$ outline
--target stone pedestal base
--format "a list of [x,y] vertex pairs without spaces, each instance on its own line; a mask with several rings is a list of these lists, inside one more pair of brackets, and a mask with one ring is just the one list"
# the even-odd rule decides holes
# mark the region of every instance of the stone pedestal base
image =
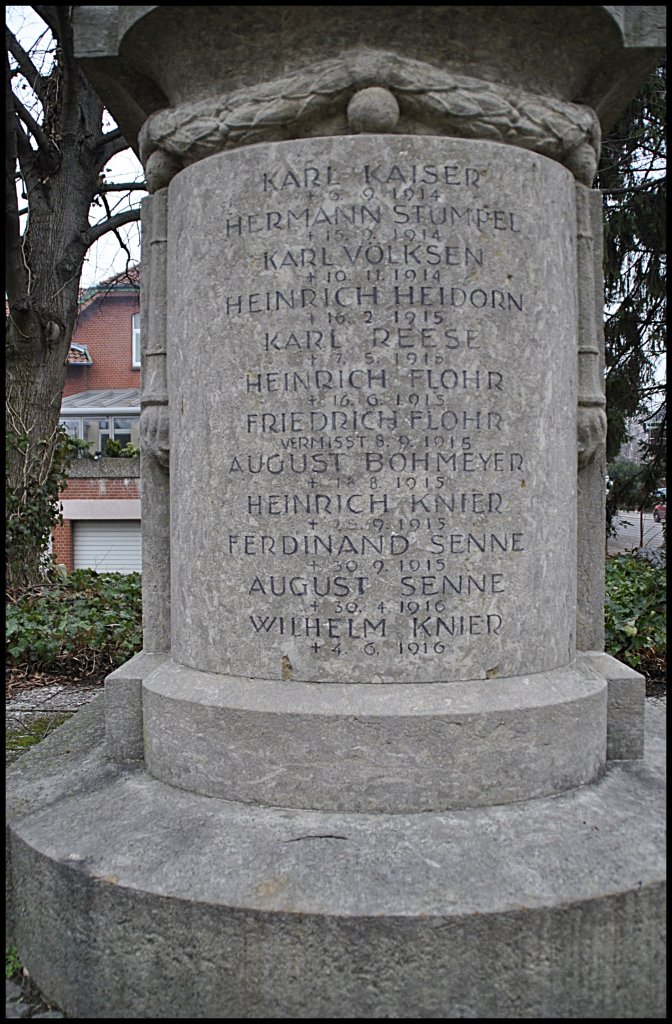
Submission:
[[144,747],[148,771],[159,780],[189,791],[259,805],[338,811],[398,813],[505,804],[560,792],[595,781],[606,767],[607,681],[585,658],[566,668],[523,676],[466,682],[386,684],[320,683],[242,678],[191,670],[167,660],[144,676],[142,688]]
[[95,702],[9,769],[11,876],[19,954],[39,987],[71,1016],[100,1018],[427,1017],[664,1017],[664,719],[648,709],[645,759],[631,762],[610,761],[601,780],[562,794],[514,804],[438,812],[382,814],[331,812],[253,806],[185,792],[150,777],[142,763],[113,764],[105,755],[102,701]]

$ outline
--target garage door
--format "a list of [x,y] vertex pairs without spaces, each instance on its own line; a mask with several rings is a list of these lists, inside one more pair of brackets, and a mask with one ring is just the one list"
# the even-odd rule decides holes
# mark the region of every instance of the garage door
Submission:
[[73,522],[74,568],[92,568],[100,572],[118,572],[125,573],[141,571],[141,525],[139,520],[83,520]]

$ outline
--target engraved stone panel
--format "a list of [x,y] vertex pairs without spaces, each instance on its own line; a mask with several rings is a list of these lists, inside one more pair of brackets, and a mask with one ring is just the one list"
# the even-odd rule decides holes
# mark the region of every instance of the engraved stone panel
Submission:
[[539,672],[565,666],[574,658],[577,355],[574,182],[570,171],[536,154],[490,142],[373,135],[263,144],[203,160],[176,175],[169,188],[169,380],[171,391],[172,656],[175,661],[200,670],[255,678],[372,683],[470,680]]

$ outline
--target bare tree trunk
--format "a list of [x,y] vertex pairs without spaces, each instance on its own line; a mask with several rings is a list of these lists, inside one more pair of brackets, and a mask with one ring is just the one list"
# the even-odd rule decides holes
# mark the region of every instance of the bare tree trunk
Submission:
[[[53,506],[58,490],[54,462],[54,445],[66,372],[66,361],[78,308],[79,285],[83,260],[90,243],[104,231],[89,224],[89,209],[101,186],[101,172],[108,158],[127,146],[118,132],[103,134],[103,106],[72,57],[71,7],[39,7],[39,12],[59,43],[53,71],[42,76],[15,38],[8,32],[6,75],[6,178],[7,246],[6,391],[8,530],[8,585],[39,582],[45,541],[49,534],[36,510],[42,496],[44,509]],[[15,94],[9,53],[31,85],[43,111],[39,122]],[[20,210],[16,190],[17,168],[27,202],[26,210]],[[21,229],[21,215],[27,213],[27,225]],[[37,515],[31,532],[30,515]]]

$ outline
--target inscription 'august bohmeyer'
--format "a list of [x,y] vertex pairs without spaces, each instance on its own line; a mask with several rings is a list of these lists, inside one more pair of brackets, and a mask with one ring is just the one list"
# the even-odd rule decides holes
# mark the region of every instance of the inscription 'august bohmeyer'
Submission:
[[[443,640],[500,635],[505,620],[496,608],[464,608],[464,603],[488,595],[496,604],[506,592],[505,570],[461,572],[461,559],[516,558],[524,549],[522,530],[468,528],[469,517],[500,518],[510,503],[500,491],[447,489],[449,475],[522,474],[524,454],[507,449],[507,416],[501,406],[510,387],[502,370],[490,365],[481,321],[464,323],[465,310],[520,316],[526,308],[522,293],[492,280],[490,237],[522,235],[522,220],[516,212],[488,202],[463,201],[458,189],[478,190],[483,172],[457,165],[367,163],[345,172],[330,164],[262,173],[264,194],[306,193],[309,205],[239,214],[226,220],[229,237],[286,231],[309,237],[271,245],[261,253],[261,271],[279,282],[275,288],[225,296],[224,307],[227,317],[268,317],[258,368],[247,368],[242,384],[249,403],[239,413],[247,437],[260,449],[230,456],[229,475],[247,474],[259,484],[239,505],[248,522],[305,521],[310,533],[243,532],[229,535],[229,555],[255,560],[257,571],[248,584],[248,596],[262,603],[248,615],[253,635],[304,640],[315,653],[366,644],[370,655],[380,642],[396,636],[399,655],[416,655],[431,637],[433,654],[441,651]],[[354,438],[348,451],[297,452],[289,442],[298,434],[305,441],[343,430]],[[388,358],[388,350],[415,348],[460,350],[461,362],[444,357],[423,365]],[[299,614],[293,606],[279,614],[265,614],[263,601],[312,601],[313,615]],[[466,529],[436,533],[437,518],[463,516]],[[258,571],[259,559],[280,558],[289,571],[267,575]],[[412,534],[395,532],[392,522],[402,514],[427,518],[413,520]],[[305,575],[302,563],[309,556],[320,561],[321,575]],[[417,545],[425,556],[425,573],[411,572]],[[414,225],[431,227],[435,234],[414,239]],[[333,615],[340,598],[353,617]],[[434,571],[449,558],[452,572],[437,576]],[[351,202],[358,179],[364,203]],[[311,359],[298,367],[294,358],[304,351]],[[465,230],[478,232],[478,242],[464,238]],[[280,403],[290,395],[293,409]],[[482,439],[499,436],[496,446]],[[277,364],[287,354],[290,367]],[[392,327],[388,310],[397,310]],[[420,309],[425,321],[414,321]]]
[[[332,654],[364,642],[367,655],[391,635],[398,638],[399,655],[414,655],[431,640],[432,653],[440,653],[444,640],[499,635],[505,622],[495,604],[506,591],[504,571],[458,572],[461,559],[514,558],[525,549],[520,530],[433,532],[429,517],[418,534],[395,533],[391,523],[403,508],[406,515],[500,517],[505,503],[501,492],[444,491],[447,474],[522,473],[523,453],[485,448],[481,438],[504,433],[508,423],[498,404],[507,393],[503,371],[462,358],[462,366],[442,357],[433,365],[403,365],[386,357],[391,344],[413,348],[416,310],[424,311],[424,323],[417,325],[422,348],[479,350],[480,362],[489,358],[481,330],[464,321],[464,310],[524,313],[523,294],[488,282],[488,250],[481,244],[457,244],[453,238],[413,241],[397,238],[396,227],[413,224],[483,233],[521,235],[521,222],[516,213],[479,204],[432,203],[429,192],[397,194],[396,188],[406,183],[479,187],[479,171],[424,165],[404,174],[400,167],[365,164],[366,205],[341,203],[343,185],[331,166],[263,176],[265,193],[307,189],[317,204],[304,210],[270,211],[227,223],[227,231],[298,230],[300,220],[314,244],[281,244],[263,251],[262,271],[285,278],[276,289],[225,297],[227,316],[265,315],[282,323],[275,331],[266,329],[261,367],[245,371],[244,392],[255,404],[240,412],[248,437],[264,441],[262,452],[234,455],[228,471],[256,476],[261,490],[247,495],[241,512],[256,523],[305,518],[311,535],[229,534],[229,552],[235,557],[280,557],[291,570],[268,576],[256,573],[247,594],[262,604],[248,616],[253,634],[306,641],[316,655],[329,643]],[[336,429],[358,435],[349,453],[294,453],[285,439],[300,433],[305,440]],[[263,600],[310,601],[314,614],[264,614]],[[322,575],[303,575],[301,563],[309,554],[321,561]],[[310,364],[285,368],[277,360],[310,352]],[[264,478],[287,478],[288,490],[264,491]],[[417,546],[428,556],[425,573],[409,572],[419,561],[411,556]],[[423,474],[420,480],[405,477],[402,485],[422,488],[399,497],[403,473]],[[295,408],[265,405],[265,395],[278,402],[290,394]],[[376,206],[375,197],[392,189],[395,203]],[[455,571],[439,576],[432,572],[449,557]],[[349,228],[349,239],[330,239],[331,227]],[[372,595],[380,591],[381,574],[387,574],[384,602]],[[327,207],[319,189],[330,188],[335,204]],[[335,617],[341,597],[352,618]],[[410,449],[395,451],[397,436],[411,433],[402,440]],[[371,233],[394,229],[395,241]],[[401,576],[392,571],[394,557],[400,556]],[[299,272],[299,283],[289,285],[291,271]],[[385,311],[397,310],[393,328]],[[430,450],[430,439],[441,440],[441,448]],[[324,556],[340,560],[330,570]],[[463,606],[479,597],[478,610]],[[336,480],[333,494],[321,484]],[[355,487],[340,491],[341,478]],[[359,228],[368,231],[368,240],[357,237]],[[481,606],[487,594],[496,607]],[[452,309],[450,322],[439,310]],[[359,536],[349,531],[361,523]],[[446,599],[458,605],[446,610]]]

